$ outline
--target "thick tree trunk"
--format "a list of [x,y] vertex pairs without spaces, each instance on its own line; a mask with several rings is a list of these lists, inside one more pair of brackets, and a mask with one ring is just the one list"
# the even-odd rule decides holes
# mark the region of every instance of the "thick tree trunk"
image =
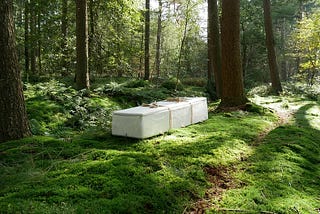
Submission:
[[87,1],[85,0],[76,0],[76,45],[77,55],[76,76],[76,88],[80,90],[85,88],[89,89],[90,85],[89,81],[88,62],[88,33],[87,12]]
[[243,33],[242,34],[242,67],[243,79],[245,80],[246,71],[247,67],[248,57],[248,47],[245,35],[245,29],[243,24],[241,22],[241,29]]
[[218,7],[217,0],[209,0],[208,3],[208,90],[212,98],[215,98],[214,93],[218,99],[221,97],[222,86],[221,81],[222,83],[221,76],[221,42],[220,31],[218,11]]
[[144,78],[145,80],[149,80],[150,76],[150,53],[149,48],[150,44],[150,0],[146,0],[145,3],[145,71]]
[[223,108],[235,107],[236,108],[243,106],[247,101],[244,91],[242,70],[241,66],[240,45],[240,0],[222,0],[222,16],[221,31],[222,53],[222,90],[220,107]]
[[12,12],[13,8],[12,1],[5,0],[7,1],[0,1],[0,73],[0,142],[16,139],[19,139],[31,135],[28,123],[24,100],[21,80],[15,43],[14,26],[13,16]]
[[162,0],[158,0],[159,7],[157,25],[157,32],[156,49],[156,57],[155,61],[156,73],[158,79],[160,77],[160,73],[161,55],[161,43],[162,25]]
[[265,25],[266,37],[266,44],[268,52],[268,57],[270,73],[271,80],[273,92],[277,94],[279,94],[282,90],[281,82],[280,81],[278,68],[275,50],[274,45],[274,40],[272,23],[271,12],[270,0],[263,0],[264,16]]

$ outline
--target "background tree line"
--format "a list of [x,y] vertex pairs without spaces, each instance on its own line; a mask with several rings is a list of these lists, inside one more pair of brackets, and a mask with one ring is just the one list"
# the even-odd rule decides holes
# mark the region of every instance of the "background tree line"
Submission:
[[[68,0],[56,0],[52,1],[36,0],[15,0],[15,19],[20,63],[23,65],[24,77],[32,80],[46,76],[64,76],[73,75],[76,67],[76,5],[74,1]],[[144,56],[145,48],[145,1],[122,0],[118,1],[87,0],[88,13],[89,69],[91,78],[102,76],[124,76],[143,77],[145,60]],[[151,2],[150,17],[150,78],[159,77],[165,78],[178,75],[176,73],[181,69],[181,77],[205,77],[207,73],[207,61],[208,55],[205,31],[200,24],[206,10],[198,10],[206,7],[206,2],[199,0],[155,0]],[[291,0],[283,1],[273,0],[271,6],[275,45],[281,79],[286,80],[296,74],[306,77],[311,84],[318,73],[318,61],[316,56],[319,50],[319,45],[317,32],[319,11],[315,8],[320,1],[312,0]],[[251,86],[258,82],[268,82],[270,77],[268,71],[262,1],[252,0],[241,0],[241,56],[243,74],[246,86]],[[221,19],[221,8],[218,4],[218,15]],[[314,32],[312,36],[306,32]]]

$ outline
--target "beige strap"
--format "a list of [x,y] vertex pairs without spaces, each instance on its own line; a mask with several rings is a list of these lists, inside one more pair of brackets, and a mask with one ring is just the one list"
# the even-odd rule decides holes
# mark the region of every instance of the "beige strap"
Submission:
[[143,107],[156,108],[160,106],[155,102],[152,103],[148,104],[143,103],[142,106]]
[[166,99],[166,101],[175,102],[182,102],[186,101],[186,99],[182,97],[170,97]]

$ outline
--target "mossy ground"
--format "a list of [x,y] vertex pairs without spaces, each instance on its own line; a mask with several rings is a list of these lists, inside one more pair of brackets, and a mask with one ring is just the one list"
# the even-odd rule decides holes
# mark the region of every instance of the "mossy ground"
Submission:
[[239,171],[234,174],[234,179],[241,181],[241,186],[228,191],[223,195],[222,200],[208,213],[235,213],[239,212],[250,213],[319,213],[320,205],[320,185],[319,181],[320,177],[320,106],[318,101],[311,101],[299,98],[288,97],[281,101],[270,97],[260,99],[260,102],[273,107],[279,111],[290,111],[292,116],[286,124],[281,124],[266,134],[261,142],[252,148],[253,152],[247,160],[238,165]]
[[[207,212],[223,212],[228,209],[238,209],[250,212],[270,211],[280,213],[294,213],[296,209],[301,213],[315,213],[319,205],[320,174],[319,165],[320,161],[319,148],[320,131],[319,122],[319,102],[276,97],[254,98],[258,104],[270,104],[278,102],[283,110],[294,102],[300,105],[291,123],[278,127],[267,134],[262,142],[257,143],[256,139],[270,127],[274,127],[277,121],[276,115],[266,109],[256,107],[252,112],[239,111],[228,113],[216,113],[212,110],[207,121],[184,128],[173,130],[163,135],[144,140],[139,140],[112,136],[110,132],[111,111],[155,99],[187,93],[201,94],[201,89],[189,89],[185,87],[184,91],[171,93],[164,88],[150,92],[152,85],[139,82],[128,84],[100,85],[94,88],[90,94],[84,91],[78,92],[58,82],[52,82],[35,85],[27,85],[26,98],[29,116],[33,123],[33,131],[37,136],[17,141],[0,144],[0,210],[4,213],[175,213],[192,212],[197,201],[207,198],[211,205],[207,207]],[[220,186],[216,189],[217,195],[208,193],[216,181]],[[134,99],[126,100],[132,92]],[[211,103],[208,109],[214,109],[215,104]]]

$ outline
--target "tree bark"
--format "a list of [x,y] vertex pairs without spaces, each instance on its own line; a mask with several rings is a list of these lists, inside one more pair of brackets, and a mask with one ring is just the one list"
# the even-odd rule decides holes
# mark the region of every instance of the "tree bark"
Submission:
[[220,31],[218,11],[218,7],[217,0],[208,0],[208,91],[212,98],[220,98],[221,96],[222,87],[221,82],[222,82],[221,77],[221,42]]
[[76,48],[77,54],[76,77],[76,88],[80,90],[85,88],[89,89],[90,85],[89,81],[88,60],[88,33],[87,10],[87,1],[85,0],[76,0]]
[[161,55],[161,43],[162,25],[162,0],[158,0],[159,7],[157,25],[157,32],[156,49],[156,57],[155,61],[156,73],[158,79],[160,77],[160,73]]
[[37,50],[38,66],[38,70],[41,74],[42,69],[42,65],[41,48],[42,45],[41,40],[41,12],[40,8],[38,8],[37,21],[37,37],[38,35],[37,44]]
[[266,35],[266,44],[267,48],[269,65],[271,81],[272,85],[272,89],[274,93],[279,94],[282,90],[281,82],[280,81],[278,68],[276,55],[274,45],[274,40],[272,23],[271,12],[270,0],[263,0],[264,16],[265,27]]
[[245,29],[243,24],[241,22],[241,29],[243,33],[242,34],[242,67],[243,79],[245,80],[246,71],[248,59],[248,47],[245,35]]
[[30,66],[29,49],[29,1],[27,0],[25,2],[25,9],[24,30],[24,40],[25,38],[24,45],[24,49],[25,67],[25,71],[28,76],[30,71]]
[[30,32],[31,38],[30,45],[31,43],[30,50],[30,55],[31,73],[32,77],[36,77],[37,70],[36,69],[36,46],[37,48],[36,39],[37,35],[36,34],[36,15],[34,7],[34,0],[32,0],[30,4],[31,8],[33,8],[30,12],[31,17],[30,18]]
[[288,77],[287,68],[287,63],[285,47],[286,45],[286,18],[282,18],[281,27],[281,57],[281,79],[284,81],[286,81]]
[[221,31],[222,53],[222,90],[220,108],[227,108],[232,107],[238,108],[244,105],[247,101],[244,91],[242,70],[241,66],[240,45],[240,0],[222,0],[222,16]]
[[19,67],[15,41],[12,0],[7,0],[5,1],[0,1],[0,73],[0,142],[4,142],[10,140],[19,139],[31,135],[28,122],[25,106]]
[[150,0],[146,0],[145,3],[145,71],[144,78],[145,80],[149,80],[150,78],[150,53],[149,48],[150,44]]
[[67,45],[68,27],[68,16],[67,18],[68,12],[68,0],[62,0],[62,7],[61,26],[61,32],[62,36],[61,43],[61,48],[62,54],[61,61],[62,71],[61,75],[63,76],[67,76],[68,74],[68,67],[66,57],[67,59]]
[[190,1],[191,0],[187,0],[186,5],[186,9],[185,20],[183,33],[180,46],[178,57],[178,68],[176,78],[176,82],[175,89],[177,90],[178,85],[180,77],[181,70],[181,66],[182,56],[183,48],[184,48],[187,37],[187,32],[189,24],[190,19],[188,9],[189,11]]

